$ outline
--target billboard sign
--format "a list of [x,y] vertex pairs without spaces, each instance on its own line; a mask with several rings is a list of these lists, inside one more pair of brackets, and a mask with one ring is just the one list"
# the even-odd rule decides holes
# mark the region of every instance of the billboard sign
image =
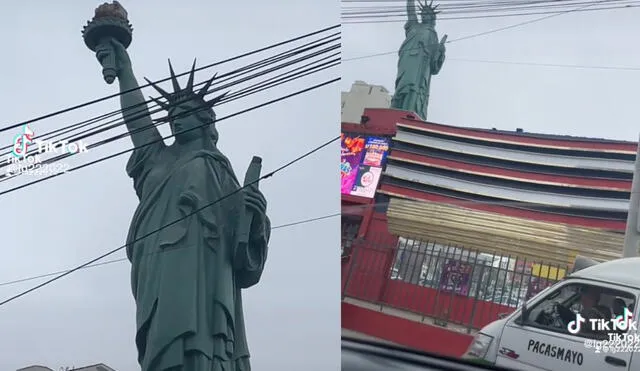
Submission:
[[363,161],[363,165],[367,165],[381,168],[386,159],[387,155],[389,151],[389,141],[387,138],[367,137],[365,144],[365,153]]
[[340,166],[341,180],[341,194],[350,194],[353,188],[364,153],[365,138],[357,136],[351,136],[347,134],[341,134],[341,162]]
[[369,137],[353,134],[341,133],[341,162],[340,166],[341,180],[341,193],[351,195],[369,198],[373,198],[382,174],[382,170],[388,154],[390,142],[388,138],[376,137]]
[[360,165],[358,171],[353,187],[350,193],[352,195],[364,197],[369,198],[373,198],[382,173],[382,168],[365,165]]

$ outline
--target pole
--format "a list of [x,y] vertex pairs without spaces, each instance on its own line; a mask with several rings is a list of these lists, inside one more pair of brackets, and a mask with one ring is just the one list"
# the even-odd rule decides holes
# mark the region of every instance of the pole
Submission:
[[640,247],[640,228],[638,214],[640,210],[640,146],[639,144],[636,157],[633,176],[627,221],[625,235],[623,250],[623,257],[634,257],[638,256],[638,251]]

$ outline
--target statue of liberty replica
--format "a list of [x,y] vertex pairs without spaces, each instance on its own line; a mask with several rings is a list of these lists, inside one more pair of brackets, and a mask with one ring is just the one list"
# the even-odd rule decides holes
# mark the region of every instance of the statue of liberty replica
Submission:
[[444,62],[446,35],[438,43],[438,36],[435,30],[437,4],[434,8],[431,4],[418,4],[421,21],[419,21],[414,0],[407,0],[407,8],[408,20],[405,25],[405,39],[398,52],[399,57],[395,85],[395,91],[391,104],[391,108],[415,112],[422,120],[426,118],[431,80],[431,76],[438,74]]
[[195,61],[185,87],[181,87],[169,62],[173,94],[151,83],[161,96],[153,99],[166,111],[175,142],[169,146],[165,144],[152,119],[133,71],[127,48],[131,42],[132,29],[122,5],[115,3],[101,5],[82,33],[86,43],[103,67],[104,80],[110,84],[117,78],[121,94],[120,99],[124,120],[135,148],[130,157],[126,169],[139,200],[127,238],[127,256],[131,263],[132,292],[137,306],[136,316],[137,328],[135,340],[141,371],[249,371],[250,367],[242,304],[241,290],[257,284],[264,268],[270,234],[270,222],[266,214],[266,200],[256,186],[259,175],[259,158],[254,158],[248,174],[253,172],[253,185],[240,191],[240,186],[229,161],[217,148],[219,136],[215,126],[216,115],[212,108],[223,96],[206,100],[206,95],[215,77],[207,81],[198,91],[194,91]]

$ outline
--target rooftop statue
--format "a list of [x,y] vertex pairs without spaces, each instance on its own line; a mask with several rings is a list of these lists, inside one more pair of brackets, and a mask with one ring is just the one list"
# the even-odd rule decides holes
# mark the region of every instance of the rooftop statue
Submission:
[[405,25],[405,39],[398,52],[399,56],[395,86],[395,91],[391,104],[391,108],[416,112],[422,119],[426,119],[431,81],[431,76],[438,74],[445,60],[445,52],[446,34],[439,43],[438,36],[435,30],[437,7],[430,4],[419,4],[421,23],[418,19],[416,9],[415,0],[407,0],[407,8],[408,20]]
[[[126,167],[139,200],[127,238],[127,256],[131,263],[131,279],[133,295],[137,306],[136,316],[137,328],[135,342],[142,371],[180,370],[185,371],[249,371],[250,367],[243,315],[241,290],[257,284],[263,271],[270,234],[270,221],[266,214],[266,200],[255,184],[239,192],[240,186],[229,161],[217,148],[219,135],[215,125],[216,115],[212,108],[224,95],[207,100],[205,95],[216,77],[209,79],[199,91],[194,90],[195,61],[184,89],[180,85],[169,62],[173,94],[152,83],[162,97],[153,99],[168,112],[168,120],[176,141],[171,145],[166,145],[154,124],[133,71],[127,47],[131,41],[131,27],[121,6],[115,2],[99,10],[83,32],[87,46],[94,51],[102,66],[105,82],[110,83],[117,77],[121,94],[120,99],[125,123],[135,147]],[[259,164],[256,159],[251,167],[254,180],[259,177]],[[211,206],[206,206],[235,191],[236,193]]]

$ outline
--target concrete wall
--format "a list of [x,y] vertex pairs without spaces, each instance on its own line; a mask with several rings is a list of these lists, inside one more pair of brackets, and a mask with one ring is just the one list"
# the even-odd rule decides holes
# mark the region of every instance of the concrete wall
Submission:
[[360,120],[365,108],[389,108],[392,97],[387,89],[379,85],[370,85],[363,81],[356,81],[352,86],[349,92],[342,92],[341,97],[341,121],[344,123],[352,123],[359,124]]

